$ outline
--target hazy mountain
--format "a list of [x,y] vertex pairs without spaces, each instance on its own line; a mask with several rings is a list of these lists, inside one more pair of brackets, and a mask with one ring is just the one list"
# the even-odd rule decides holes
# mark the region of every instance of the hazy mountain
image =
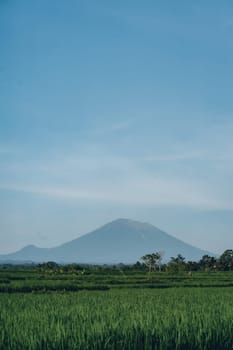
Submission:
[[164,252],[164,260],[168,260],[171,256],[175,256],[179,253],[186,257],[186,260],[199,260],[207,252],[192,246],[164,232],[150,224],[126,219],[119,219],[107,224],[92,232],[54,248],[41,248],[31,245],[27,246],[20,250],[14,253],[0,256],[1,261],[13,260],[20,261],[31,261],[35,262],[52,261],[67,263],[67,262],[88,263],[133,263],[139,260],[144,254],[159,251]]

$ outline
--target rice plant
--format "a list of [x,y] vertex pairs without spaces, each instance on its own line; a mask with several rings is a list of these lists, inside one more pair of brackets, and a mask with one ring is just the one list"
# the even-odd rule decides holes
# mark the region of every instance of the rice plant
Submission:
[[25,350],[87,350],[156,349],[192,349],[233,349],[233,290],[229,288],[172,288],[170,289],[115,289],[108,291],[81,291],[77,293],[67,292],[12,294],[0,294],[0,349]]

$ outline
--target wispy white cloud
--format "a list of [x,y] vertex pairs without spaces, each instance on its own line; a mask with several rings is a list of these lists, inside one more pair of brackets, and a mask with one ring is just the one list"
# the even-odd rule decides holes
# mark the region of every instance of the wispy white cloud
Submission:
[[225,152],[211,150],[196,150],[190,151],[192,150],[181,153],[171,153],[158,155],[146,156],[141,158],[141,160],[153,162],[168,162],[189,161],[196,161],[194,160],[201,161],[215,162],[218,161],[233,161],[233,154],[230,150]]
[[168,162],[183,161],[187,160],[204,159],[208,156],[207,152],[206,152],[202,150],[189,150],[191,151],[175,152],[172,153],[170,152],[166,154],[160,154],[142,157],[141,159],[145,161],[164,162]]
[[[136,152],[130,155],[104,148],[98,147],[98,144],[84,144],[76,150],[68,151],[57,150],[54,154],[41,156],[40,159],[26,159],[22,162],[18,159],[5,164],[0,179],[0,188],[29,193],[62,200],[78,200],[100,201],[133,205],[154,206],[183,206],[210,209],[233,209],[233,191],[230,187],[229,177],[233,174],[232,157],[233,144],[230,137],[230,125],[223,127],[213,128],[209,134],[204,133],[194,145],[184,145],[183,150],[180,144],[174,145],[174,150],[169,152],[146,150],[140,153],[140,145],[135,145]],[[129,123],[124,124],[113,124],[111,130],[118,130],[128,127]]]
[[128,129],[132,123],[132,121],[130,120],[126,120],[124,121],[114,122],[114,123],[106,125],[102,125],[101,127],[98,126],[94,129],[88,131],[89,136],[90,135],[101,136],[108,134],[116,133]]
[[105,197],[99,193],[82,189],[78,189],[77,187],[61,186],[56,187],[51,185],[52,186],[40,185],[34,185],[20,184],[22,185],[14,184],[6,184],[4,185],[0,185],[0,189],[7,190],[22,192],[40,195],[52,198],[68,199],[72,200],[73,199],[84,199],[91,200],[98,199],[98,200],[102,199],[106,199],[106,197]]
[[196,184],[177,180],[173,180],[159,177],[143,176],[138,177],[131,174],[126,178],[122,178],[113,184],[101,182],[84,184],[81,186],[59,185],[31,184],[33,185],[21,184],[21,185],[9,183],[0,185],[0,189],[24,192],[56,199],[65,200],[82,200],[104,202],[142,206],[182,206],[203,209],[233,209],[233,201],[222,200],[212,193]]

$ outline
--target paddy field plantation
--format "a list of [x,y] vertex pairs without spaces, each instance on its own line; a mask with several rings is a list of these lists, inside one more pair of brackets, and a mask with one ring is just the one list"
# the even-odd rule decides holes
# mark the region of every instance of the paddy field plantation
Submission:
[[197,273],[190,276],[186,274],[174,275],[166,273],[126,272],[119,271],[103,272],[93,272],[82,275],[68,274],[57,275],[30,271],[1,271],[0,296],[0,350],[27,350],[85,350],[94,349],[98,350],[169,349],[233,349],[233,289],[231,285],[233,277],[232,273]]

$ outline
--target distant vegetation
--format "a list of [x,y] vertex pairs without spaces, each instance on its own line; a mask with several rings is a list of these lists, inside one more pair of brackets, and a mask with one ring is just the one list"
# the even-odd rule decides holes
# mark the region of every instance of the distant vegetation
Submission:
[[162,264],[162,260],[163,254],[158,252],[149,254],[142,257],[144,265],[148,267],[149,271],[155,270],[157,269],[161,271],[172,271],[176,272],[181,271],[190,271],[188,272],[197,271],[229,271],[233,270],[233,250],[229,249],[222,253],[219,258],[213,257],[215,256],[203,255],[199,261],[186,261],[185,257],[179,254],[175,257],[171,257],[170,261],[166,264]]
[[112,265],[108,264],[103,264],[93,265],[72,263],[74,264],[59,264],[53,261],[49,261],[44,263],[23,263],[19,264],[3,263],[0,266],[4,270],[13,268],[18,269],[20,268],[25,269],[30,268],[41,272],[46,271],[52,273],[83,273],[86,269],[91,270],[107,270],[111,269],[138,270],[145,270],[154,271],[158,270],[164,272],[174,272],[185,271],[189,272],[198,271],[233,271],[233,250],[229,249],[221,254],[218,258],[214,256],[207,255],[203,255],[199,261],[186,261],[186,258],[180,254],[175,257],[171,257],[169,261],[163,263],[163,253],[157,252],[149,253],[143,256],[134,264],[125,264],[121,263]]
[[[224,272],[228,272],[233,271],[233,250],[227,250],[218,258],[205,255],[198,262],[186,261],[184,257],[179,254],[166,263],[162,263],[162,254],[157,252],[143,256],[139,261],[131,265],[120,264],[114,265],[88,265],[70,264],[62,265],[51,261],[39,264],[15,265],[0,265],[0,293],[29,292],[64,291],[103,290],[107,290],[113,288],[155,288],[188,287],[233,286],[233,280],[225,276]],[[205,274],[208,272],[212,274]]]

